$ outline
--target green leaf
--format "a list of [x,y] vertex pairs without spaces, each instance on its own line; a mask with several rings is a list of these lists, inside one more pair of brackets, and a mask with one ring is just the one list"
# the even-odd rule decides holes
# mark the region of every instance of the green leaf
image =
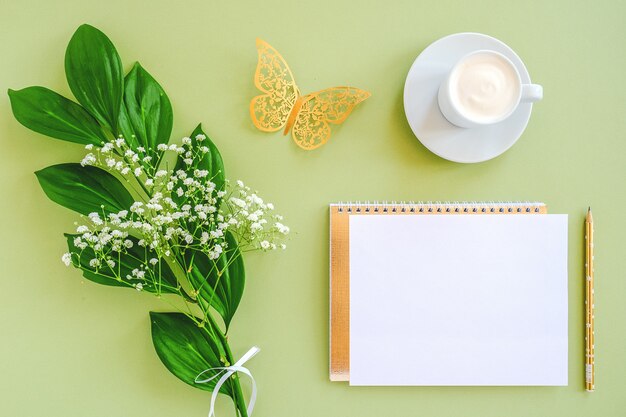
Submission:
[[198,297],[211,306],[219,313],[223,320],[227,330],[237,309],[243,294],[245,283],[245,271],[243,259],[235,238],[231,232],[226,232],[225,236],[228,247],[217,260],[210,260],[207,255],[200,251],[189,250],[185,253],[186,265],[193,262],[189,276],[190,282],[198,291]]
[[120,132],[126,140],[135,150],[137,146],[142,146],[147,149],[155,150],[158,144],[169,142],[173,121],[173,114],[171,104],[165,92],[155,80],[140,64],[136,63],[125,78],[124,98],[122,104],[119,121],[119,128]]
[[116,213],[123,210],[128,210],[134,201],[131,195],[120,181],[109,173],[99,168],[91,166],[82,167],[79,163],[66,163],[48,167],[35,173],[46,195],[53,201],[65,207],[87,216],[90,212],[104,213]]
[[8,90],[11,105],[14,116],[22,125],[36,132],[55,138],[82,144],[93,144],[100,146],[108,139],[95,119],[79,105],[53,91],[43,87],[34,86],[18,90]]
[[121,60],[114,46],[104,33],[89,25],[83,24],[76,30],[67,47],[65,58],[65,69],[67,81],[72,92],[80,104],[97,119],[99,123],[113,133],[117,131],[118,118],[123,94],[123,72]]
[[75,234],[65,234],[69,251],[72,255],[72,261],[74,266],[82,270],[85,278],[96,283],[104,285],[132,288],[135,283],[142,283],[144,291],[155,293],[178,293],[176,277],[166,262],[161,259],[156,265],[147,264],[146,276],[156,278],[143,280],[128,279],[134,269],[142,269],[143,261],[158,257],[156,253],[150,249],[138,245],[138,239],[131,236],[127,237],[134,245],[130,248],[124,248],[123,252],[111,252],[111,259],[116,263],[112,269],[105,262],[97,269],[90,266],[89,262],[96,257],[92,248],[88,247],[81,249],[77,247],[74,240],[81,235]]
[[[199,384],[195,383],[196,377],[202,372],[211,368],[226,366],[220,359],[226,357],[226,350],[222,342],[222,338],[218,335],[219,329],[211,327],[209,322],[203,327],[198,327],[194,321],[182,313],[166,313],[150,312],[153,344],[160,359],[169,371],[184,382],[196,388],[211,392],[215,387],[218,378],[207,383]],[[229,380],[221,386],[220,392],[233,398],[232,382]],[[206,373],[202,376],[208,378],[212,374]]]
[[[206,146],[209,150],[197,164],[189,166],[183,162],[184,156],[179,156],[174,171],[182,170],[190,173],[197,169],[210,171],[207,179],[213,182],[216,186],[216,191],[225,190],[225,183],[226,179],[223,161],[220,152],[216,146],[202,130],[200,123],[193,132],[190,137],[192,141],[192,147],[196,149],[202,146]],[[181,203],[185,199],[173,195],[174,202]],[[200,142],[195,137],[199,135],[203,135],[207,138]],[[218,199],[218,203],[216,205],[218,209],[222,199]]]

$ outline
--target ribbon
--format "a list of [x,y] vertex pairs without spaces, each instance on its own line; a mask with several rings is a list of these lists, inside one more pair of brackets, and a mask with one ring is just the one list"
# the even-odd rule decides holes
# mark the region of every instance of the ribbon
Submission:
[[[200,384],[207,383],[219,377],[212,394],[210,409],[208,417],[212,417],[216,415],[214,409],[216,399],[222,385],[233,375],[238,372],[244,373],[246,375],[252,380],[252,389],[249,402],[247,406],[247,412],[248,416],[251,416],[256,400],[257,390],[255,381],[250,371],[242,365],[256,355],[261,350],[256,346],[254,346],[233,365],[225,367],[217,367],[209,368],[199,373],[194,380],[195,383]],[[203,375],[212,371],[218,371],[217,373],[209,378],[201,379]]]

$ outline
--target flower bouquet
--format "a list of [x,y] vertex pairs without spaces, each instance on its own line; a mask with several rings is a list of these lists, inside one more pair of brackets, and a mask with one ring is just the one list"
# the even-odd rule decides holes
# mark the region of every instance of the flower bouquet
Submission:
[[196,388],[213,392],[211,414],[217,393],[232,397],[237,415],[246,417],[252,410],[256,393],[254,386],[248,405],[241,389],[238,371],[251,376],[243,363],[258,351],[254,347],[238,362],[233,356],[226,336],[244,291],[245,273],[242,253],[253,250],[270,251],[285,247],[284,240],[289,231],[273,207],[240,181],[232,183],[226,179],[222,158],[217,148],[199,126],[179,144],[169,144],[173,118],[171,103],[163,89],[138,62],[124,77],[121,60],[110,40],[93,26],[81,25],[73,36],[66,50],[65,69],[68,83],[77,103],[46,88],[35,86],[9,92],[12,109],[17,120],[27,128],[51,137],[85,145],[87,153],[80,163],[66,163],[48,167],[35,173],[43,189],[51,200],[82,215],[75,232],[66,235],[68,250],[61,258],[65,264],[80,269],[85,278],[96,283],[151,293],[169,303],[177,312],[151,312],[152,338],[157,355],[172,374]]

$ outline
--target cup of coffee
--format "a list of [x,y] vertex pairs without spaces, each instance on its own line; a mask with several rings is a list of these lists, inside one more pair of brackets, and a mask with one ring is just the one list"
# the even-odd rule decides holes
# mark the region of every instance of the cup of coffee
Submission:
[[519,72],[513,63],[505,56],[495,51],[489,50],[478,50],[463,57],[457,62],[439,88],[438,97],[439,108],[446,119],[456,126],[467,128],[479,127],[501,122],[513,114],[520,103],[542,100],[543,94],[542,86],[535,84],[523,84]]

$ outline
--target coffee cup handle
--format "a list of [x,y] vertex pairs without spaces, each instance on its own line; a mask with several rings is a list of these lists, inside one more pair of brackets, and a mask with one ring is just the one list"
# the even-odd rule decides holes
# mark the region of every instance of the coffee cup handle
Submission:
[[543,86],[536,84],[522,84],[522,93],[521,97],[520,102],[532,103],[541,100],[543,97]]

